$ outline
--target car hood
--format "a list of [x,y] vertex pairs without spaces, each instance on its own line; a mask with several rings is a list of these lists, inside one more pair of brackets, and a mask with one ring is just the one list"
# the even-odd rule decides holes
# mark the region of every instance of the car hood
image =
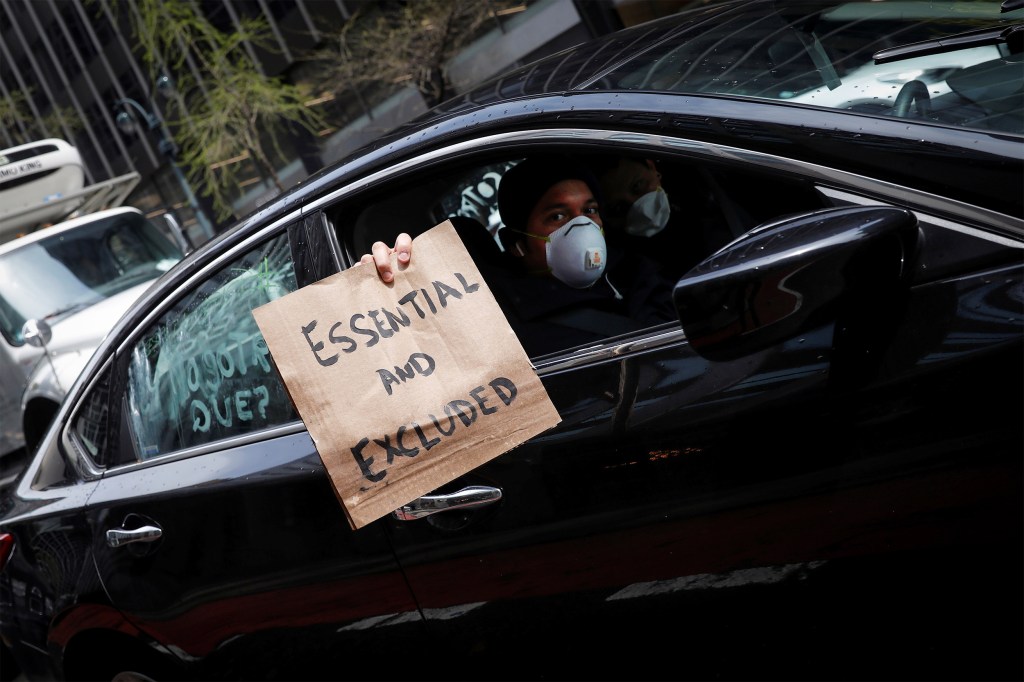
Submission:
[[75,351],[94,350],[100,342],[133,302],[155,281],[149,280],[119,293],[62,319],[51,326],[53,334],[48,349],[52,354],[61,354]]

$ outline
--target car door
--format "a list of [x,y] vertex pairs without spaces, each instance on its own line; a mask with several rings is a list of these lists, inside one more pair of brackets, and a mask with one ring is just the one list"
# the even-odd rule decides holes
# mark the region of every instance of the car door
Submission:
[[[186,662],[200,662],[203,679],[310,679],[331,677],[352,664],[351,651],[367,656],[405,640],[416,642],[420,618],[381,527],[351,532],[310,438],[295,414],[250,311],[335,267],[315,217],[254,243],[249,241],[226,255],[183,288],[168,294],[168,303],[122,345],[73,417],[69,443],[106,470],[88,502],[96,569],[110,600],[145,638]],[[108,654],[113,662],[133,661],[124,643]]]
[[[987,388],[994,376],[1021,375],[1020,238],[893,206],[892,198],[916,194],[856,178],[858,193],[837,191],[835,173],[827,185],[796,173],[801,186],[813,186],[821,203],[766,227],[750,229],[689,273],[676,287],[676,304],[698,310],[679,323],[533,359],[562,423],[385,519],[400,562],[431,630],[461,665],[496,665],[509,676],[647,676],[668,669],[689,677],[758,677],[767,669],[812,676],[838,661],[854,676],[875,674],[887,647],[864,651],[857,638],[899,639],[901,647],[966,672],[970,662],[954,653],[965,642],[1011,642],[1013,609],[999,607],[993,621],[977,625],[975,598],[935,597],[951,581],[974,581],[981,599],[1017,594],[1013,567],[1018,567],[1021,396],[997,396]],[[752,174],[785,193],[778,176],[716,167],[724,200],[744,201]],[[386,193],[391,210],[411,211],[397,188]],[[362,253],[373,238],[360,234],[358,221],[351,253]],[[801,166],[773,157],[770,166],[796,172]],[[957,207],[932,196],[949,215]],[[869,198],[871,188],[891,199]]]

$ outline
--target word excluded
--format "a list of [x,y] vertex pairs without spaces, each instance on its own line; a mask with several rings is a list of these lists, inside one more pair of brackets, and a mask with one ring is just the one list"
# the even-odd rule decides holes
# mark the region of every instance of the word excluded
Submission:
[[[386,457],[386,462],[389,467],[397,457],[416,457],[423,450],[428,451],[440,442],[443,437],[447,438],[453,435],[460,422],[467,428],[473,425],[480,415],[487,416],[499,411],[500,405],[488,405],[492,396],[496,396],[505,406],[510,406],[518,394],[518,389],[509,378],[498,377],[487,383],[494,395],[484,395],[487,388],[481,384],[468,392],[472,401],[457,399],[448,402],[442,408],[446,418],[439,419],[433,414],[428,414],[430,425],[414,422],[397,427],[393,441],[389,433],[380,438],[363,437],[351,450],[364,478],[375,483],[384,479],[387,474],[386,470],[372,471],[376,458],[365,451],[372,441]],[[436,435],[427,435],[431,425]],[[406,439],[419,445],[409,446]],[[413,442],[410,431],[416,435]]]

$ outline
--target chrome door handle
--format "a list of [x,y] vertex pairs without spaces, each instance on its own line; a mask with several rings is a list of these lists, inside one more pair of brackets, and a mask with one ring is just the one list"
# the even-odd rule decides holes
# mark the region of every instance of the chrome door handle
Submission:
[[456,509],[469,509],[492,504],[500,500],[502,496],[502,489],[488,486],[469,486],[454,493],[442,495],[429,495],[423,496],[407,504],[392,512],[393,517],[402,521],[411,521],[440,512]]
[[162,535],[162,529],[156,526],[146,525],[132,530],[118,529],[106,530],[106,540],[109,547],[114,548],[131,543],[142,542],[149,543],[160,539]]

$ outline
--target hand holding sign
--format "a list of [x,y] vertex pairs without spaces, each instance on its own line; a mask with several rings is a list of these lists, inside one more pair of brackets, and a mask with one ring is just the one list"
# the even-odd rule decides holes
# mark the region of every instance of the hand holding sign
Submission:
[[528,358],[450,222],[445,222],[414,239],[417,258],[404,264],[392,253],[393,281],[384,283],[375,268],[358,267],[332,276],[253,310],[281,377],[318,450],[353,528],[361,527],[556,425],[560,420]]
[[397,236],[395,246],[389,248],[384,242],[378,241],[371,246],[371,253],[362,255],[359,264],[374,264],[383,282],[391,282],[394,278],[394,270],[391,256],[395,254],[398,266],[405,266],[411,261],[412,239],[408,234],[403,232]]

